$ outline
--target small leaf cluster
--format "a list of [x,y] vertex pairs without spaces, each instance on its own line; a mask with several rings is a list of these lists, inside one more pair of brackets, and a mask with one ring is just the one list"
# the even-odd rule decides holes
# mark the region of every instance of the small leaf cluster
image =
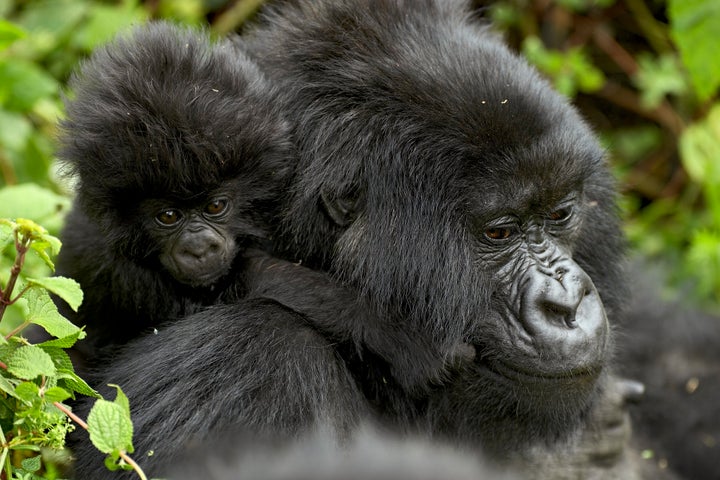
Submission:
[[[127,454],[132,452],[132,426],[128,399],[117,386],[117,398],[112,402],[100,398],[91,410],[87,423],[76,416],[64,402],[78,394],[99,397],[96,391],[75,373],[71,359],[66,350],[85,337],[85,332],[60,314],[50,295],[55,295],[66,302],[73,310],[77,310],[83,298],[80,286],[72,279],[57,276],[35,278],[22,275],[28,254],[32,253],[53,272],[54,268],[53,257],[58,253],[61,246],[60,240],[32,220],[20,218],[16,220],[0,219],[0,250],[11,246],[15,253],[7,281],[0,283],[0,348],[0,470],[6,478],[38,479],[44,466],[40,455],[44,448],[59,450],[64,448],[66,435],[79,425],[89,431],[91,441],[104,453],[108,454],[107,465],[113,470],[120,468],[137,470],[141,478],[146,478],[140,468]],[[20,302],[24,304],[22,320],[16,325],[8,325],[3,317],[7,307]],[[42,328],[49,339],[33,345],[22,333],[31,326]],[[36,453],[28,458],[26,452]]]

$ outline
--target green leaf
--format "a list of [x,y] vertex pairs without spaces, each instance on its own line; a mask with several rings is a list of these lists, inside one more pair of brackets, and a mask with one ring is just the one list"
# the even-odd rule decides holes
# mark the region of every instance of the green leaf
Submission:
[[665,55],[656,58],[649,55],[641,55],[638,59],[638,70],[633,79],[634,82],[641,92],[641,102],[645,108],[650,109],[658,107],[668,94],[683,96],[688,90],[686,79],[677,60],[674,55]]
[[0,189],[0,217],[5,218],[26,218],[31,219],[37,222],[44,223],[45,219],[55,216],[59,212],[68,211],[71,201],[66,197],[59,195],[52,191],[31,183],[26,183],[18,185],[7,186]]
[[4,50],[11,44],[17,40],[25,36],[26,32],[22,29],[16,25],[4,19],[0,18],[0,51]]
[[22,112],[30,110],[42,98],[56,94],[59,90],[59,84],[55,79],[36,64],[19,58],[14,58],[10,61],[0,63],[0,78],[2,82],[0,86],[0,97],[5,97],[5,105],[8,110]]
[[15,396],[21,400],[31,404],[39,398],[39,387],[35,383],[31,382],[21,382],[15,389]]
[[24,459],[21,463],[22,467],[26,472],[33,473],[38,472],[40,469],[42,464],[41,459],[41,455]]
[[8,360],[8,372],[17,377],[23,379],[31,380],[41,375],[46,376],[52,376],[56,375],[56,368],[50,356],[39,347],[33,345],[29,345],[18,348]]
[[[28,304],[28,315],[27,320],[33,323],[41,326],[50,334],[55,337],[60,338],[68,337],[80,331],[78,327],[61,315],[52,301],[48,293],[44,289],[37,287],[32,287],[26,291],[24,296]],[[84,338],[85,334],[81,332],[78,338]]]
[[12,396],[16,396],[15,392],[15,388],[16,388],[11,381],[3,376],[0,376],[0,390]]
[[4,223],[0,223],[0,251],[2,251],[6,245],[11,244],[14,240],[14,234],[13,229],[11,225]]
[[705,119],[687,128],[680,139],[680,149],[683,165],[691,178],[701,184],[720,184],[720,165],[718,161],[720,157],[720,102],[711,109]]
[[124,411],[128,418],[130,418],[130,410],[129,401],[127,397],[118,385],[113,384],[109,384],[109,386],[116,388],[117,392],[114,402],[121,407],[122,407]]
[[43,342],[36,345],[45,349],[45,347],[57,347],[61,349],[73,347],[72,346],[76,343],[82,333],[84,338],[85,332],[81,329],[71,335],[64,337]]
[[691,81],[700,100],[704,101],[712,96],[720,85],[720,62],[716,61],[718,53],[718,38],[717,33],[720,29],[720,2],[713,0],[669,0],[668,5],[672,36],[679,48],[682,60],[689,73]]
[[146,11],[134,5],[128,6],[124,5],[112,6],[93,3],[88,20],[83,25],[83,29],[76,34],[76,39],[84,49],[90,50],[100,44],[108,41],[119,32],[133,25],[144,22],[147,18]]
[[[0,146],[5,146],[8,150],[23,151],[32,133],[33,127],[29,120],[19,113],[5,111],[0,108]],[[3,96],[2,89],[0,87],[0,104]],[[0,82],[3,80],[0,75]]]
[[27,278],[26,282],[31,285],[35,285],[43,288],[60,297],[71,307],[73,311],[77,311],[83,299],[83,293],[78,283],[73,279],[62,277],[50,277],[46,278],[38,279]]
[[87,396],[97,398],[101,398],[100,394],[88,385],[85,381],[72,371],[62,369],[64,370],[59,370],[58,376],[68,390]]
[[97,449],[104,453],[109,454],[115,451],[123,451],[132,452],[132,446],[133,425],[123,406],[103,399],[98,399],[89,413],[87,421],[91,441]]
[[51,358],[55,366],[58,371],[68,371],[66,370],[74,371],[74,367],[70,358],[67,352],[61,348],[50,346],[43,344],[35,345],[40,348],[48,354]]
[[71,393],[64,389],[60,387],[55,386],[55,387],[50,388],[46,391],[44,395],[45,399],[49,402],[54,402],[56,401],[61,402],[71,397]]

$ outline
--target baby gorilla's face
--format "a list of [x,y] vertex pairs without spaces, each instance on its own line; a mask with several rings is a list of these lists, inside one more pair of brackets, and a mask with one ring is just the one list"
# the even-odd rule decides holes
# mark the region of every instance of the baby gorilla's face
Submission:
[[142,208],[145,214],[147,228],[159,247],[159,260],[162,265],[178,282],[195,287],[209,287],[229,271],[238,249],[237,243],[229,228],[233,207],[230,196],[219,194],[183,202],[169,202],[161,200],[148,201]]

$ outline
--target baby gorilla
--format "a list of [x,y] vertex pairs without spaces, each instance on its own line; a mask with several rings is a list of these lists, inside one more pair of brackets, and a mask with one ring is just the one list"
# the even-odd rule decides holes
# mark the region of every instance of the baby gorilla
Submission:
[[268,217],[274,209],[276,192],[280,191],[290,150],[286,126],[270,99],[270,86],[254,63],[237,46],[227,41],[213,44],[206,33],[188,30],[162,22],[137,28],[128,36],[97,50],[69,83],[76,96],[67,102],[67,118],[61,125],[61,158],[67,170],[78,178],[76,202],[62,234],[64,247],[58,261],[58,274],[78,279],[86,295],[77,316],[62,306],[76,324],[85,325],[89,335],[82,352],[92,359],[112,345],[122,344],[167,320],[187,315],[206,305],[232,301],[244,295],[242,250],[267,241]]

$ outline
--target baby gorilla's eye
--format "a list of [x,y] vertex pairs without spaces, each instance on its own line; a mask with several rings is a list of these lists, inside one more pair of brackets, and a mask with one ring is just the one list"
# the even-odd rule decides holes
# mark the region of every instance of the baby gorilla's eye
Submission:
[[162,225],[166,226],[170,226],[174,225],[179,222],[182,217],[181,211],[170,209],[168,209],[161,212],[156,216],[156,220]]
[[484,231],[484,234],[488,239],[496,241],[499,240],[505,240],[511,237],[514,232],[514,228],[505,226],[503,227],[495,227],[489,228]]
[[215,199],[206,205],[205,212],[211,215],[218,215],[222,213],[226,210],[228,204],[226,199]]

